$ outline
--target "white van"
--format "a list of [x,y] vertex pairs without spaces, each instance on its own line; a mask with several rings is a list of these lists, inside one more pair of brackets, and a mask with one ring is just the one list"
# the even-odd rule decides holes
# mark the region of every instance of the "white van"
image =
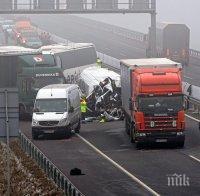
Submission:
[[71,136],[71,131],[74,130],[78,133],[80,129],[81,124],[80,123],[81,118],[80,103],[80,91],[78,86],[74,84],[56,84],[52,85],[49,85],[39,90],[37,94],[34,106],[34,110],[32,120],[32,135],[33,139],[37,139],[40,134],[51,133],[61,133],[67,137]]

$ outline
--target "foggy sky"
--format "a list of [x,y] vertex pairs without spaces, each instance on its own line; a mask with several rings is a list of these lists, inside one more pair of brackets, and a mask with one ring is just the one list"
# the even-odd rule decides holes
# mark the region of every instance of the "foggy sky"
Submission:
[[[200,37],[199,39],[200,32],[200,28],[199,21],[200,15],[199,11],[200,7],[200,0],[157,0],[157,21],[162,22],[184,23],[188,25],[188,26],[191,30],[191,48],[197,49],[200,50]],[[140,14],[127,14],[123,15],[113,14],[107,15],[109,14],[99,15],[90,15],[84,16],[90,18],[117,25],[127,28],[140,31],[145,33],[148,31],[148,27],[150,24],[150,18],[148,15]]]

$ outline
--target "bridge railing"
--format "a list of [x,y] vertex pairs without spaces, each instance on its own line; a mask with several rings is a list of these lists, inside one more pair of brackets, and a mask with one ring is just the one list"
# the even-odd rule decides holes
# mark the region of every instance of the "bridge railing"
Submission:
[[50,161],[48,157],[43,154],[33,143],[33,142],[26,137],[22,132],[19,132],[19,137],[21,146],[24,152],[33,159],[35,160],[40,167],[44,171],[48,178],[52,180],[59,188],[63,190],[66,196],[84,196],[71,182],[54,164]]
[[119,1],[110,1],[110,0],[102,2],[101,0],[94,1],[88,0],[83,1],[81,0],[75,2],[74,0],[62,1],[62,2],[58,0],[53,1],[45,0],[40,1],[24,0],[23,2],[18,0],[12,1],[5,0],[1,0],[2,2],[1,1],[0,13],[4,14],[5,13],[15,14],[16,13],[24,13],[28,14],[35,13],[51,13],[49,14],[58,13],[150,13],[155,12],[156,8],[155,4],[155,0],[135,0],[134,2],[128,1],[121,2]]

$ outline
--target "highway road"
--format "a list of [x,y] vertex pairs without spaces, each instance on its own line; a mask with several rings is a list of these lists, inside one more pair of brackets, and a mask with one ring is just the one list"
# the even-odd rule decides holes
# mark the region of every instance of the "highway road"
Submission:
[[[42,15],[42,17],[37,15],[32,15],[31,18],[34,23],[39,27],[59,36],[74,42],[90,42],[95,44],[97,51],[119,59],[132,58],[140,58],[145,57],[146,53],[146,44],[132,39],[124,38],[123,36],[117,35],[107,30],[106,27],[108,25],[102,25],[102,23],[95,22],[100,25],[94,25],[86,19],[70,15]],[[200,86],[200,82],[199,78],[200,72],[200,66],[190,64],[189,66],[184,68],[184,79],[185,81],[195,85]]]
[[[200,141],[200,133],[198,129],[198,124],[187,118],[186,139],[186,144],[184,149],[178,149],[173,146],[159,145],[147,146],[143,149],[137,151],[133,144],[131,144],[124,130],[124,121],[105,123],[103,124],[95,122],[83,125],[81,131],[80,135],[83,139],[76,135],[69,139],[58,138],[54,139],[54,136],[42,136],[39,140],[33,141],[39,148],[72,182],[82,193],[88,196],[112,196],[153,195],[143,187],[133,180],[130,176],[104,157],[103,153],[122,167],[130,174],[142,181],[146,185],[159,194],[164,195],[189,195],[198,196],[200,192],[200,161]],[[185,175],[189,178],[189,186],[168,186],[168,175],[174,174]],[[20,125],[22,131],[31,139],[31,133],[30,122],[21,122]],[[70,176],[70,170],[76,167],[80,168],[84,175],[78,176]],[[84,140],[90,142],[93,146],[88,145]],[[191,155],[197,158],[197,161],[190,157]],[[97,148],[102,152],[100,153],[95,149]]]
[[[200,192],[200,135],[199,126],[197,122],[187,117],[186,128],[186,143],[184,149],[163,145],[158,145],[148,146],[140,150],[136,150],[134,145],[130,143],[129,139],[124,130],[124,122],[114,122],[102,124],[98,123],[83,124],[80,135],[75,135],[68,139],[54,139],[51,137],[44,137],[37,141],[33,141],[47,157],[49,157],[58,168],[63,171],[76,187],[84,194],[88,196],[99,196],[154,195],[190,195],[198,196]],[[81,20],[79,21],[76,17],[69,15],[57,15],[49,16],[32,16],[32,20],[37,23],[39,27],[66,39],[76,42],[91,42],[95,44],[98,51],[109,55],[119,59],[124,58],[134,58],[145,57],[145,45],[131,39],[127,39],[104,30],[90,27]],[[191,65],[185,69],[184,77],[186,81],[200,86],[199,81],[200,68],[194,65]],[[169,177],[174,174],[184,175],[188,180],[185,186],[168,186]],[[30,122],[20,122],[20,129],[31,139]],[[84,175],[78,176],[70,176],[70,170],[75,167],[81,168]]]

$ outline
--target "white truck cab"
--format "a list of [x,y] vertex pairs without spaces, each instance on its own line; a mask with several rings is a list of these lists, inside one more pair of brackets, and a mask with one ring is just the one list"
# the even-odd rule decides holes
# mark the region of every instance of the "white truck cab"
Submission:
[[80,121],[81,117],[80,104],[80,91],[78,86],[74,84],[52,84],[54,85],[49,85],[39,90],[36,97],[33,114],[32,121],[32,135],[33,139],[37,139],[40,134],[51,133],[60,133],[68,137],[71,135],[71,131],[74,130],[78,133],[80,129]]

